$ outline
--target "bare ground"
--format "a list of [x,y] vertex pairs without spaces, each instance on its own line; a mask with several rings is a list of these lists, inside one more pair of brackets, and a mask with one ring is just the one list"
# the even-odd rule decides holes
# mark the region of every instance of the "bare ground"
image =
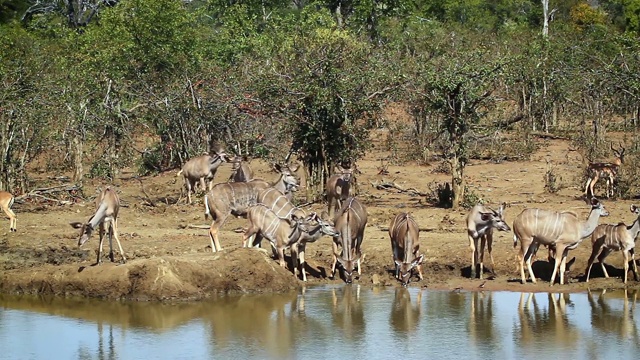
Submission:
[[[76,245],[78,233],[67,224],[71,221],[87,220],[95,208],[91,201],[69,205],[15,204],[14,208],[18,216],[18,232],[8,233],[8,221],[0,222],[0,292],[149,300],[186,300],[206,298],[216,293],[239,292],[277,292],[302,286],[289,269],[281,269],[266,250],[240,248],[242,234],[233,230],[246,226],[246,219],[229,218],[221,233],[222,252],[212,254],[206,229],[192,228],[190,224],[205,225],[201,196],[194,205],[171,205],[180,194],[181,181],[176,182],[175,172],[143,179],[144,188],[156,206],[147,206],[139,182],[126,173],[115,184],[125,205],[119,216],[120,237],[128,262],[123,265],[109,262],[107,241],[104,265],[94,266],[98,241],[97,233],[79,250]],[[393,181],[402,187],[428,192],[429,183],[449,181],[449,176],[432,172],[438,164],[389,166],[387,175],[378,175],[379,158],[388,155],[379,147],[357,164],[364,173],[358,177],[360,197],[368,208],[369,219],[362,248],[366,255],[362,275],[356,281],[366,285],[399,286],[392,273],[393,266],[387,227],[393,216],[400,211],[411,211],[421,227],[421,249],[425,253],[424,280],[415,279],[410,285],[441,289],[532,291],[548,291],[551,266],[546,260],[546,251],[540,251],[534,265],[539,283],[520,284],[512,233],[497,233],[494,240],[495,277],[486,270],[485,280],[469,279],[470,252],[464,221],[467,212],[438,208],[426,204],[424,198],[391,190],[377,190],[371,182]],[[568,142],[561,140],[540,140],[542,145],[531,161],[502,163],[474,161],[466,168],[468,187],[493,207],[504,201],[510,205],[504,213],[509,224],[526,206],[557,210],[572,210],[585,218],[590,208],[580,198],[581,190],[574,179],[584,166],[578,153],[570,151]],[[553,286],[555,291],[583,291],[587,289],[622,288],[622,255],[614,252],[607,260],[610,279],[603,278],[599,266],[594,266],[591,281],[587,284],[582,279],[591,248],[589,239],[568,254],[577,260],[568,273],[569,284]],[[307,247],[308,285],[343,282],[340,278],[330,279],[331,239],[326,237]],[[605,221],[632,223],[631,201],[604,201],[611,214]],[[557,194],[545,194],[543,176],[547,168],[547,160],[551,161],[566,187]],[[254,160],[251,164],[258,176],[271,180],[277,176],[264,164]],[[223,165],[216,178],[219,182],[228,178],[229,166]],[[85,194],[90,195],[103,184],[85,184]],[[314,204],[309,208],[319,212],[327,205]],[[639,288],[630,273],[629,287]],[[487,255],[486,267],[492,267]]]

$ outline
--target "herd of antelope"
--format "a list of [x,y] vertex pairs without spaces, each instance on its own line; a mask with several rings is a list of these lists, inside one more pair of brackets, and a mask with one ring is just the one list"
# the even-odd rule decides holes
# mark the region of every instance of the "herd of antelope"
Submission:
[[[276,259],[282,267],[286,267],[284,251],[290,249],[294,276],[299,277],[298,268],[303,281],[307,281],[304,256],[306,244],[316,241],[324,235],[332,237],[332,278],[339,262],[344,282],[351,283],[355,269],[361,275],[364,257],[361,247],[367,222],[367,208],[352,194],[351,187],[354,172],[359,171],[355,165],[339,166],[324,184],[329,207],[321,215],[306,212],[292,203],[293,192],[299,187],[294,173],[299,169],[289,163],[291,152],[284,161],[286,165],[276,164],[273,168],[280,174],[273,183],[254,178],[250,166],[240,154],[230,158],[224,151],[217,151],[212,155],[202,155],[187,161],[177,175],[183,177],[189,205],[199,183],[204,192],[205,218],[212,217],[209,233],[212,252],[223,250],[218,236],[220,229],[230,215],[245,217],[249,224],[243,235],[243,247],[259,247],[263,238],[269,241]],[[616,158],[610,162],[589,163],[585,197],[590,200],[591,211],[586,221],[580,220],[575,212],[562,212],[533,208],[524,209],[513,221],[514,249],[520,240],[518,259],[522,282],[526,283],[525,266],[533,283],[537,281],[530,263],[540,245],[548,246],[550,261],[554,261],[554,269],[550,280],[552,286],[558,273],[560,285],[564,283],[564,276],[568,251],[576,248],[584,238],[592,236],[592,251],[585,274],[587,283],[593,262],[597,258],[605,277],[609,277],[603,262],[612,250],[621,250],[624,257],[624,283],[631,262],[635,280],[638,281],[634,252],[635,239],[640,231],[640,209],[634,205],[630,209],[637,216],[631,227],[621,223],[615,225],[598,225],[599,218],[609,214],[603,204],[594,197],[594,187],[599,178],[607,179],[606,198],[613,194],[613,185],[617,172],[624,159],[624,147],[613,149]],[[419,227],[410,213],[399,213],[393,219],[389,227],[392,255],[395,267],[394,275],[405,287],[414,272],[423,280],[422,265],[424,257],[420,252]],[[495,266],[492,254],[493,231],[512,231],[504,219],[504,202],[497,211],[480,204],[473,207],[467,216],[467,230],[471,251],[471,277],[483,278],[484,266],[483,262],[485,246],[488,251],[494,273]],[[126,259],[118,237],[118,215],[120,200],[115,190],[107,186],[96,199],[96,212],[85,222],[70,222],[73,228],[80,229],[79,247],[88,240],[95,228],[99,227],[99,244],[96,265],[101,264],[104,235],[108,235],[110,248],[109,257],[114,262],[113,241],[114,237],[124,263]],[[0,206],[10,219],[10,231],[16,231],[16,215],[11,209],[15,197],[8,192],[0,192]],[[232,172],[228,181],[214,185],[213,180],[218,168],[225,163],[232,163]]]

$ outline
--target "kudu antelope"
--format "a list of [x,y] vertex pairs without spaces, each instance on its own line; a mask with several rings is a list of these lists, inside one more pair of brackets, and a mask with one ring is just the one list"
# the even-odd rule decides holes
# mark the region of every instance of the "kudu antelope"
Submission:
[[[334,223],[339,235],[333,238],[333,254],[332,277],[335,276],[336,265],[338,261],[342,266],[345,282],[352,283],[352,274],[357,263],[358,275],[361,275],[361,263],[362,259],[361,246],[367,221],[367,212],[365,207],[355,197],[348,197],[335,217]],[[341,249],[340,253],[337,252]]]
[[113,241],[114,237],[117,244],[124,264],[126,262],[126,258],[122,249],[118,236],[118,229],[117,220],[119,209],[119,198],[116,191],[107,186],[99,195],[96,199],[96,205],[97,209],[95,213],[86,223],[78,222],[71,222],[70,224],[73,228],[80,229],[80,235],[77,246],[81,247],[91,236],[97,225],[99,225],[99,240],[98,255],[96,265],[102,264],[102,248],[106,226],[108,234],[110,250],[109,255],[111,261],[114,262]]
[[[291,223],[280,218],[271,210],[263,204],[258,204],[249,208],[247,214],[249,225],[243,236],[243,248],[254,244],[247,243],[249,239],[258,234],[270,241],[277,252],[277,259],[281,267],[286,268],[284,254],[284,250],[289,247],[297,241],[301,234],[301,223],[306,220],[295,216],[291,216]],[[294,275],[295,273],[295,265],[294,267]]]
[[15,214],[11,208],[14,202],[15,198],[11,193],[4,191],[0,191],[0,206],[5,213],[9,217],[10,223],[10,232],[17,232],[17,218]]
[[579,220],[577,214],[570,212],[557,212],[548,210],[533,208],[523,210],[516,218],[513,223],[514,243],[514,249],[519,238],[521,245],[519,259],[521,256],[520,268],[522,283],[526,283],[524,265],[526,264],[532,282],[536,284],[536,279],[531,266],[531,257],[539,245],[555,246],[555,261],[554,268],[549,285],[553,286],[557,272],[560,271],[560,284],[564,284],[564,274],[566,266],[566,258],[569,250],[575,249],[583,239],[591,235],[596,228],[600,217],[609,215],[603,204],[593,197],[591,203],[591,210],[586,222]]
[[[184,180],[184,184],[187,190],[188,203],[192,204],[191,193],[192,191],[196,192],[196,186],[199,180],[203,192],[210,191],[213,185],[213,180],[218,168],[222,163],[227,162],[227,155],[223,152],[218,152],[213,156],[207,155],[203,155],[193,158],[186,162],[182,168],[177,174],[177,176],[183,175]],[[205,188],[205,181],[209,185]]]
[[613,251],[622,251],[624,262],[624,273],[623,282],[626,283],[629,269],[629,261],[631,261],[635,281],[638,281],[637,266],[635,262],[634,250],[636,238],[640,232],[640,209],[635,205],[631,205],[630,211],[638,216],[630,227],[622,223],[616,225],[606,224],[598,225],[591,237],[592,243],[592,252],[585,272],[586,276],[585,282],[589,282],[590,273],[593,263],[597,257],[605,278],[609,278],[604,262],[605,258]]
[[403,286],[407,286],[410,280],[412,271],[415,267],[418,273],[419,279],[423,281],[423,276],[421,266],[424,256],[419,254],[420,243],[419,236],[419,227],[411,215],[407,213],[399,213],[393,218],[389,227],[389,233],[395,266],[395,277],[400,280]]
[[[492,267],[491,271],[495,274],[495,265],[492,253],[493,230],[504,231],[509,231],[511,230],[504,220],[503,213],[506,205],[504,202],[497,211],[479,204],[474,206],[467,216],[467,228],[469,241],[469,245],[471,250],[471,270],[470,277],[475,278],[477,273],[480,279],[483,279],[484,268],[483,263],[485,244],[490,257]],[[480,246],[478,249],[478,242],[480,239]]]
[[298,278],[297,271],[299,265],[302,275],[302,280],[306,282],[307,280],[305,266],[305,254],[306,244],[315,242],[324,235],[335,237],[340,235],[332,224],[314,213],[313,213],[308,216],[306,221],[300,224],[301,233],[298,239],[294,239],[295,243],[288,246],[291,246],[292,257],[292,261],[294,269],[294,275]]
[[606,197],[608,198],[614,195],[614,181],[619,168],[624,163],[624,157],[625,149],[621,143],[619,149],[613,149],[613,143],[611,143],[610,148],[614,153],[615,157],[612,162],[598,162],[590,163],[587,168],[588,176],[587,182],[586,182],[584,194],[586,199],[589,199],[595,196],[594,189],[595,185],[600,178],[604,178],[606,182]]
[[350,195],[351,182],[354,169],[353,166],[347,168],[340,166],[335,173],[328,178],[325,187],[327,196],[329,216],[334,216],[335,212],[339,210],[342,206],[342,201],[346,200]]
[[230,161],[232,164],[231,174],[229,178],[228,182],[247,182],[253,180],[254,176],[253,171],[246,160],[246,158],[240,155],[238,155],[233,158]]
[[269,183],[263,180],[256,179],[246,182],[221,183],[214,186],[204,197],[205,211],[205,220],[210,214],[213,221],[210,227],[209,234],[212,250],[214,252],[222,250],[218,236],[218,232],[230,214],[237,216],[245,216],[249,208],[257,204],[258,195],[262,190],[272,187],[285,194],[291,192],[298,184],[296,179],[292,174],[298,168],[292,169],[287,166],[276,165],[276,169],[281,172],[279,177],[274,183]]

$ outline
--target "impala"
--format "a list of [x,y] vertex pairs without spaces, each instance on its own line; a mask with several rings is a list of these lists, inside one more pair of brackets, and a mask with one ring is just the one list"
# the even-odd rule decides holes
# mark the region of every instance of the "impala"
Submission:
[[0,191],[0,206],[5,213],[10,219],[10,231],[15,232],[17,231],[17,218],[15,214],[11,208],[14,202],[15,198],[11,193],[4,191]]
[[106,226],[108,233],[110,250],[109,254],[111,262],[114,262],[113,242],[111,241],[115,238],[124,264],[126,262],[126,258],[122,249],[118,236],[118,231],[117,220],[119,208],[119,198],[115,191],[107,186],[99,195],[96,199],[96,205],[97,209],[94,215],[85,223],[79,222],[71,222],[70,224],[73,228],[80,229],[80,236],[78,242],[79,247],[83,245],[91,236],[96,227],[99,226],[99,239],[98,257],[95,265],[101,264],[102,248]]

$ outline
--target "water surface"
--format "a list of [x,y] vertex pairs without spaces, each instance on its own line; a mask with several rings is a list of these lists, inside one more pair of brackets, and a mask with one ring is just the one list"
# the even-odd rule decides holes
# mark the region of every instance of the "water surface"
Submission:
[[179,304],[133,303],[27,297],[0,296],[0,359],[152,359],[257,358],[325,359],[332,358],[466,358],[474,359],[563,357],[596,359],[605,358],[638,359],[640,352],[639,320],[634,316],[638,292],[626,291],[568,294],[493,292],[453,292],[398,288],[367,288],[353,285],[315,287],[289,294],[226,296],[204,302]]

